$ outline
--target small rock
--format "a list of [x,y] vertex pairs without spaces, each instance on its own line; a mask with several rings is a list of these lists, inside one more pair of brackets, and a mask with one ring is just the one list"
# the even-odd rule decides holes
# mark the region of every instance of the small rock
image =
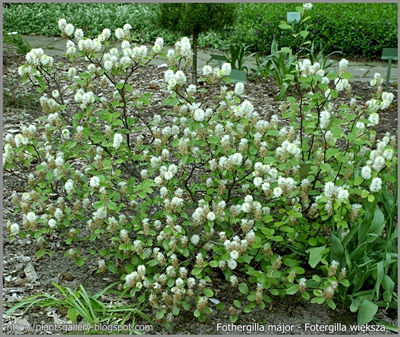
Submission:
[[28,263],[24,269],[25,274],[28,281],[33,282],[37,280],[38,278],[38,276],[32,264],[33,263]]

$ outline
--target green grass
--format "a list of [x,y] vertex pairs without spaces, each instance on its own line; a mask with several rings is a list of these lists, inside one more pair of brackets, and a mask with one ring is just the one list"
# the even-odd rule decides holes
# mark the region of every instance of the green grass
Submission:
[[[178,36],[154,26],[151,19],[152,14],[159,4],[143,3],[122,4],[102,3],[79,4],[75,3],[31,3],[27,4],[10,4],[4,5],[3,18],[3,29],[10,31],[17,31],[21,34],[35,34],[49,36],[59,36],[59,30],[57,24],[58,19],[63,17],[69,22],[83,29],[86,35],[93,38],[105,28],[110,28],[112,31],[128,22],[132,25],[135,39],[140,43],[153,42],[157,36],[162,36],[167,44],[172,44],[177,40]],[[309,12],[313,26],[310,28],[311,36],[318,46],[321,41],[325,46],[325,52],[329,53],[336,50],[342,51],[344,57],[353,57],[379,58],[383,47],[397,47],[398,25],[398,3],[314,3],[313,9]],[[211,33],[201,35],[199,41],[199,47],[209,47],[221,49],[233,42],[238,42],[252,45],[251,50],[268,54],[272,40],[275,35],[280,46],[291,46],[292,37],[286,32],[282,33],[278,27],[280,21],[284,20],[288,11],[296,11],[296,6],[302,5],[293,3],[238,3],[238,23],[219,34]]]

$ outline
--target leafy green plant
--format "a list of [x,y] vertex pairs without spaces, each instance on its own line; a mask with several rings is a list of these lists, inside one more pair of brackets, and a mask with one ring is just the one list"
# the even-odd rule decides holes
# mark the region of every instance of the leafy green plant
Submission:
[[225,3],[206,4],[202,3],[189,3],[171,4],[165,3],[160,5],[154,22],[164,28],[174,32],[179,32],[184,35],[192,36],[193,42],[192,75],[192,84],[197,85],[197,41],[200,33],[204,33],[210,30],[217,31],[223,30],[228,25],[232,25],[236,19],[236,9],[233,4]]
[[266,77],[270,74],[281,87],[280,93],[278,94],[277,99],[281,99],[288,93],[291,80],[293,73],[296,69],[297,56],[293,55],[291,49],[286,47],[280,49],[275,39],[275,37],[271,45],[271,54],[265,58],[261,62],[259,59],[258,64],[257,73],[263,74],[261,75]]
[[326,46],[323,46],[322,42],[320,42],[320,45],[318,49],[318,53],[316,53],[315,43],[313,40],[310,48],[304,48],[298,53],[301,57],[309,59],[312,64],[316,63],[317,61],[320,65],[321,69],[327,70],[328,69],[335,63],[331,58],[332,55],[339,54],[344,54],[340,51],[334,51],[325,56],[324,53]]
[[3,43],[7,44],[11,44],[17,47],[17,49],[18,53],[23,54],[24,54],[28,53],[31,49],[31,47],[28,42],[22,39],[21,35],[16,32],[9,32],[3,31]]
[[[90,334],[94,332],[99,333],[94,328],[101,323],[106,324],[116,324],[112,322],[123,324],[130,322],[133,327],[138,316],[139,316],[151,323],[153,323],[151,319],[141,311],[132,307],[132,303],[128,306],[119,303],[124,294],[111,306],[102,302],[99,298],[108,292],[116,283],[110,285],[101,291],[93,295],[89,295],[81,284],[78,290],[73,290],[67,287],[63,287],[52,281],[53,286],[57,288],[61,296],[60,298],[46,293],[34,295],[24,299],[15,305],[8,309],[6,313],[9,315],[19,309],[23,309],[22,316],[31,308],[38,306],[42,308],[49,307],[63,309],[67,310],[67,315],[72,323],[82,320],[91,327],[85,332]],[[138,331],[129,331],[135,334],[142,334]],[[136,306],[141,303],[135,303],[134,306]],[[114,331],[118,331],[116,328]]]
[[[4,170],[12,174],[19,172],[28,184],[30,191],[11,196],[17,212],[22,213],[22,229],[16,224],[6,224],[11,236],[34,237],[39,247],[37,258],[46,253],[46,241],[56,230],[69,247],[68,256],[84,269],[88,254],[98,257],[99,273],[107,270],[120,275],[124,295],[137,299],[140,305],[151,305],[156,321],[171,326],[173,318],[188,310],[202,323],[212,311],[209,299],[217,296],[213,282],[215,273],[235,291],[236,298],[228,309],[232,323],[238,319],[240,310],[248,314],[256,307],[264,309],[273,296],[295,295],[334,309],[338,303],[336,297],[351,287],[346,271],[339,269],[339,261],[331,259],[336,232],[353,228],[354,208],[368,210],[383,192],[383,184],[393,193],[396,138],[390,135],[378,141],[374,128],[379,122],[378,110],[386,109],[395,97],[380,88],[374,98],[366,102],[351,97],[350,73],[346,71],[348,62],[344,59],[339,62],[339,71],[327,73],[309,60],[298,61],[292,73],[285,75],[297,96],[288,96],[278,112],[266,120],[244,96],[243,83],[230,84],[231,65],[225,62],[219,70],[207,65],[202,68],[201,88],[188,83],[189,69],[179,61],[191,52],[189,38],[183,37],[167,55],[169,68],[164,75],[166,91],[161,104],[154,107],[151,94],[144,91],[135,79],[138,69],[146,70],[153,57],[163,57],[163,40],[159,37],[152,48],[131,44],[130,24],[114,31],[121,46],[110,46],[111,31],[106,29],[94,40],[85,38],[83,32],[61,18],[59,25],[63,35],[69,39],[65,60],[65,73],[59,73],[60,66],[40,49],[31,50],[19,71],[24,81],[31,81],[42,95],[40,102],[45,115],[38,125],[24,126],[17,135],[5,135]],[[67,63],[80,59],[89,64],[79,71]],[[91,241],[93,247],[87,252],[78,250],[80,241]],[[364,166],[361,181],[353,172]],[[215,309],[224,310],[226,305],[220,302]]]
[[250,58],[254,56],[257,53],[253,53],[246,55],[247,51],[250,46],[233,44],[229,46],[229,53],[224,53],[224,55],[227,61],[227,62],[231,63],[232,69],[242,70],[246,70],[248,73],[249,69],[248,66],[245,66],[245,62]]
[[[386,309],[396,309],[398,301],[395,287],[398,275],[398,248],[397,244],[398,238],[398,229],[394,221],[397,214],[397,200],[398,192],[396,174],[387,177],[393,185],[393,192],[388,191],[385,184],[380,195],[369,195],[371,202],[365,202],[363,206],[365,213],[363,217],[355,220],[350,230],[345,231],[341,229],[332,234],[332,245],[331,258],[336,260],[349,271],[347,276],[351,283],[350,287],[340,295],[343,302],[349,303],[351,311],[358,312],[358,323],[363,324],[372,321],[379,307]],[[359,170],[355,171],[358,181],[362,180]]]

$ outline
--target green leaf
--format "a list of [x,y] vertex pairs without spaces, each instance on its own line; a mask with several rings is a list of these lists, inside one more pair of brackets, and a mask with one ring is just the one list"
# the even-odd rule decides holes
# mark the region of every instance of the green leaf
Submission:
[[323,246],[310,248],[305,251],[309,253],[309,265],[313,268],[315,268],[318,263],[320,262],[323,256],[323,251],[325,250],[326,246],[326,245]]
[[286,294],[291,295],[295,294],[296,293],[297,293],[299,286],[297,285],[292,285],[290,288],[286,289]]
[[180,310],[180,308],[176,306],[174,306],[172,312],[174,316],[177,316],[179,314]]
[[323,304],[325,301],[326,300],[325,297],[314,297],[316,298],[312,298],[311,303]]
[[156,315],[156,317],[159,321],[160,320],[164,317],[166,311],[167,310],[163,309],[159,311],[158,311]]
[[237,308],[241,308],[242,305],[240,301],[238,300],[234,300],[233,303]]
[[348,79],[352,78],[352,74],[349,72],[344,72],[341,76],[342,79]]
[[327,302],[328,306],[333,310],[337,309],[336,308],[336,304],[332,301],[334,300],[328,299]]
[[238,319],[238,315],[231,315],[230,318],[231,323],[235,323]]
[[197,308],[194,312],[194,316],[198,318],[201,314],[201,313]]
[[302,292],[301,295],[304,299],[309,300],[310,298],[310,294],[306,292]]
[[44,255],[46,250],[45,249],[41,249],[37,251],[36,254],[36,258],[39,259]]
[[71,321],[72,322],[74,323],[76,320],[78,316],[78,312],[77,311],[74,307],[70,307],[67,312],[68,317]]
[[364,300],[359,308],[357,319],[358,324],[365,324],[371,321],[374,317],[377,312],[378,308],[378,306],[368,300],[364,299]]
[[163,107],[164,106],[174,106],[178,104],[179,103],[179,99],[177,98],[168,98],[166,99],[162,102]]
[[282,22],[279,26],[280,29],[287,30],[293,28],[285,22]]
[[246,305],[243,309],[243,312],[248,313],[250,313],[252,309],[252,308],[251,304]]
[[214,293],[211,289],[207,288],[206,287],[203,291],[204,295],[208,297],[212,297],[214,294]]
[[243,294],[247,294],[248,292],[248,287],[246,283],[240,283],[238,287],[239,291]]

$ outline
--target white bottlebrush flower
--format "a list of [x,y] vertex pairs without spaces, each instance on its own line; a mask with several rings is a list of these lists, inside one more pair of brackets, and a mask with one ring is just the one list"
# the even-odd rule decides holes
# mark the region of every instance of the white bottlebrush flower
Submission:
[[99,187],[100,183],[100,181],[99,177],[95,176],[93,176],[90,180],[90,187],[97,188],[95,187]]
[[196,121],[200,122],[204,120],[205,116],[205,114],[203,110],[201,109],[196,109],[194,112],[193,116]]
[[203,65],[202,72],[203,76],[207,76],[212,74],[213,72],[213,70],[211,66],[209,65],[205,65],[204,67]]
[[260,177],[255,177],[253,181],[253,182],[256,187],[260,187],[262,185],[263,181],[264,180]]
[[75,33],[74,34],[75,39],[78,40],[78,41],[83,39],[84,38],[84,34],[82,29],[76,29]]
[[374,127],[375,126],[379,124],[379,115],[376,113],[371,113],[371,114],[368,119]]
[[35,222],[37,218],[36,214],[33,212],[29,212],[26,216],[27,221],[31,222]]
[[283,191],[282,192],[282,188],[278,187],[275,187],[273,190],[274,197],[276,197],[276,198],[281,196]]
[[55,228],[57,224],[55,218],[54,220],[53,218],[48,221],[48,226],[51,228]]
[[313,4],[311,3],[304,3],[303,6],[304,9],[307,10],[311,10],[313,6]]
[[227,261],[227,265],[229,269],[234,270],[237,266],[237,262],[234,260],[232,259]]
[[63,31],[65,28],[67,24],[66,20],[63,18],[61,19],[59,19],[58,22],[58,26],[61,31]]
[[393,156],[393,150],[389,148],[387,149],[385,149],[382,155],[385,159],[391,161]]
[[327,182],[324,187],[324,191],[325,195],[329,198],[331,198],[336,195],[337,191],[337,189],[333,182]]
[[234,91],[235,95],[239,96],[243,94],[244,92],[244,84],[241,82],[237,82],[235,85]]
[[74,31],[74,26],[72,24],[68,24],[64,27],[64,31],[67,36],[71,37]]
[[339,66],[340,70],[345,71],[343,70],[347,69],[348,65],[348,61],[345,59],[341,59],[340,63],[339,61]]
[[221,69],[223,77],[224,76],[229,76],[231,72],[231,64],[229,63],[223,63]]
[[207,215],[207,219],[210,221],[214,221],[215,219],[215,214],[213,212],[209,212]]
[[329,125],[330,117],[330,113],[326,110],[322,110],[320,114],[320,125],[321,129],[327,129],[325,128]]
[[119,28],[118,27],[115,31],[115,35],[119,40],[124,39],[125,35],[125,33],[123,29]]
[[167,171],[166,173],[165,171],[164,178],[167,180],[171,180],[173,177],[173,173],[169,171]]
[[160,53],[162,50],[164,45],[164,41],[163,38],[159,37],[160,38],[157,38],[153,47],[153,51],[156,53]]
[[146,272],[146,268],[145,265],[139,265],[137,269],[137,271],[139,275],[144,276]]
[[361,171],[361,175],[363,179],[367,180],[371,178],[371,172],[372,172],[370,167],[369,166],[365,166],[363,167],[362,167]]
[[72,192],[72,191],[74,187],[74,183],[70,178],[65,184],[65,189],[68,195],[69,194]]
[[370,191],[373,192],[379,192],[381,190],[382,186],[382,181],[379,177],[375,177],[374,179],[373,177],[370,187]]
[[113,143],[113,147],[116,149],[118,149],[122,143],[123,141],[123,136],[121,134],[117,133],[115,135],[114,133]]
[[230,252],[230,256],[233,260],[237,260],[239,256],[239,255],[238,251],[234,250]]
[[10,231],[12,235],[18,235],[20,230],[19,225],[17,223],[13,223],[10,227]]
[[198,242],[199,244],[200,239],[199,235],[196,234],[192,235],[192,236],[190,241],[194,244],[193,245],[197,246]]
[[383,156],[377,156],[375,159],[373,165],[372,163],[372,168],[376,171],[378,172],[382,170],[385,165],[385,160]]
[[340,189],[338,193],[338,199],[341,203],[342,202],[348,201],[349,194],[348,190],[344,189]]

